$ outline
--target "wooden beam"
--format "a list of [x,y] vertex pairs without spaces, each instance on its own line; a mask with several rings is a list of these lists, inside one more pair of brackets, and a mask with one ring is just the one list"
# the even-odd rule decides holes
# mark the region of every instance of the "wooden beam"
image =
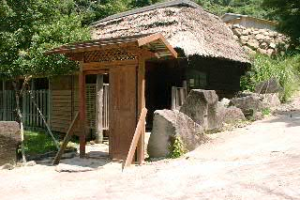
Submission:
[[66,148],[69,141],[74,133],[75,125],[76,125],[79,118],[79,114],[78,111],[75,115],[75,116],[69,128],[63,141],[59,151],[57,153],[54,159],[53,164],[54,165],[60,164],[59,163],[61,158]]
[[85,156],[86,132],[86,83],[85,74],[82,70],[82,63],[80,63],[79,83],[79,114],[81,132],[80,137],[80,157],[84,157]]
[[178,55],[176,51],[175,50],[164,37],[161,33],[157,33],[159,34],[154,34],[140,39],[139,38],[137,42],[139,47],[141,47],[145,45],[150,44],[155,41],[160,40],[162,44],[166,47],[173,57],[177,58]]
[[98,143],[102,143],[103,141],[103,75],[98,74],[97,76],[96,85],[96,117],[95,115],[96,119],[95,135],[96,137],[95,142]]
[[109,73],[109,69],[102,69],[98,70],[94,70],[84,71],[85,75],[93,75],[104,74]]
[[123,168],[130,166],[131,162],[132,163],[136,148],[137,148],[138,142],[139,140],[140,142],[141,136],[142,136],[145,125],[145,120],[147,112],[147,109],[145,108],[143,109],[142,109],[138,122],[133,138],[126,158],[123,162],[122,167],[123,171],[125,169]]
[[[140,57],[139,59],[138,74],[138,82],[137,89],[138,97],[137,102],[138,100],[138,106],[137,110],[138,114],[137,116],[140,116],[142,111],[145,107],[146,106],[145,103],[145,59],[144,57]],[[142,164],[144,162],[145,140],[145,124],[144,122],[141,132],[141,136],[138,143],[137,152],[137,160],[139,164]]]
[[87,71],[105,70],[109,70],[110,67],[119,66],[138,65],[138,60],[122,60],[118,61],[114,61],[100,62],[95,62],[83,63],[82,66],[83,66],[82,70],[86,72]]
[[104,44],[96,44],[84,46],[70,47],[62,47],[49,51],[45,53],[46,55],[55,54],[72,54],[85,52],[94,51],[104,51],[109,49],[118,48],[127,48],[136,46],[136,43],[134,42],[125,42],[127,43],[109,44],[110,43]]

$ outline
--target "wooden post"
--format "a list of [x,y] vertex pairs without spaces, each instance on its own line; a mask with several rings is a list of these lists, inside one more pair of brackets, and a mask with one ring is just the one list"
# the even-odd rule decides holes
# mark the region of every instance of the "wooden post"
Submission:
[[51,81],[49,77],[48,80],[48,92],[47,96],[48,94],[47,98],[48,96],[47,101],[47,122],[49,125],[51,129],[51,111],[52,107],[51,104],[52,106],[51,101],[52,97],[51,94],[52,96],[51,89]]
[[98,143],[102,143],[103,141],[103,75],[98,74],[97,76],[96,85],[96,125],[95,134],[96,138],[95,142]]
[[[138,93],[138,107],[137,112],[138,110],[138,115],[136,116],[140,116],[143,108],[145,108],[145,65],[145,58],[141,56],[139,59],[138,74],[138,87],[137,85]],[[143,124],[141,135],[138,143],[137,152],[137,160],[139,164],[142,164],[143,163],[145,158],[144,159],[145,141],[145,120],[142,122]]]
[[79,83],[79,118],[81,131],[80,138],[80,157],[84,157],[85,155],[86,136],[86,82],[85,75],[82,69],[82,63],[80,63]]

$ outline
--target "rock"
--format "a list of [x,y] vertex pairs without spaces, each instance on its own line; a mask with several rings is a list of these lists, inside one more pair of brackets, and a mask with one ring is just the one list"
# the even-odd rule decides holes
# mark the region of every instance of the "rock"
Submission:
[[276,48],[276,44],[272,42],[269,44],[269,48],[270,47],[274,49]]
[[268,43],[272,42],[271,41],[271,38],[269,36],[265,36],[265,38],[261,41]]
[[264,49],[268,48],[268,44],[265,42],[264,42],[260,44],[260,48],[263,49]]
[[256,35],[260,33],[258,30],[256,30],[251,33],[254,35]]
[[234,28],[233,30],[232,28],[233,33],[238,36],[242,35],[241,34],[241,32],[238,28]]
[[265,38],[266,37],[262,34],[259,34],[255,36],[255,39],[259,41],[263,41]]
[[237,41],[239,41],[239,37],[236,35],[234,35],[234,39]]
[[278,106],[282,103],[281,102],[279,98],[279,94],[277,93],[274,93],[270,94],[261,94],[260,97],[261,95],[262,108],[270,108]]
[[226,108],[223,121],[226,123],[231,124],[231,123],[235,123],[242,120],[246,120],[245,116],[242,111],[242,110],[236,107],[232,106],[228,108]]
[[274,50],[272,49],[268,49],[266,53],[270,58],[273,54]]
[[253,49],[257,49],[259,46],[259,42],[256,40],[251,40],[247,42],[247,46],[251,47]]
[[249,39],[249,37],[247,36],[241,36],[240,39],[240,41],[242,44],[246,44]]
[[256,54],[256,52],[247,46],[243,46],[243,48],[246,53],[251,56],[255,56]]
[[267,29],[263,34],[266,36],[269,36],[269,33]]
[[267,51],[263,49],[259,48],[258,47],[257,51],[262,54],[267,54]]
[[183,144],[184,149],[188,151],[194,150],[196,148],[207,140],[207,137],[205,136],[203,128],[192,120],[192,119],[184,114],[177,111],[165,110],[158,110],[154,112],[154,116],[153,127],[148,144],[147,150],[150,157],[165,157],[170,154],[170,149],[174,142],[176,137],[180,138]]
[[223,107],[228,107],[230,103],[230,100],[226,98],[222,98],[221,102],[220,100],[221,105],[225,106]]
[[269,33],[269,37],[273,37],[277,36],[277,32],[273,31],[270,31]]
[[239,24],[235,24],[231,26],[236,29],[236,28],[240,28],[240,25]]
[[30,167],[37,165],[36,164],[36,162],[34,161],[28,161],[30,162],[26,162],[25,166]]
[[4,164],[3,167],[2,165],[0,169],[5,170],[13,170],[14,168],[14,166],[12,164],[8,163]]
[[15,164],[17,161],[17,156],[16,152],[21,140],[19,124],[16,122],[9,122],[1,121],[0,124],[0,165],[7,164],[5,163]]
[[207,111],[209,108],[213,109],[217,109],[216,105],[218,102],[218,97],[215,91],[213,90],[208,90],[195,89],[191,90],[185,102],[180,109],[180,111],[188,116],[201,126],[206,130],[212,130],[209,126],[208,118],[209,116],[208,115],[213,113]]
[[272,78],[266,81],[260,82],[255,88],[255,93],[263,94],[270,93],[277,93],[283,90],[282,89],[282,88],[279,83],[276,79],[277,78]]
[[245,35],[243,36],[248,35],[251,33],[251,29],[245,29],[242,31],[242,35]]
[[257,121],[258,120],[262,120],[264,117],[263,113],[261,112],[255,112],[253,116],[252,120]]
[[257,94],[251,93],[253,94],[248,94],[247,96],[239,97],[231,99],[231,101],[230,105],[234,106],[241,109],[244,114],[246,118],[252,117],[256,111],[257,111],[263,108],[263,103],[262,105],[261,97]]
[[222,130],[223,124],[223,120],[225,113],[226,108],[219,102],[215,103],[217,104],[209,105],[208,108],[208,126],[207,130],[211,132],[216,132]]

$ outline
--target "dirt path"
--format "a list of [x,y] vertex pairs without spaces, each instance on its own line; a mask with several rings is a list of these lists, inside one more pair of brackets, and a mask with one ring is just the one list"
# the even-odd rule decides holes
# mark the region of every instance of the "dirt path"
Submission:
[[55,167],[40,165],[32,167],[19,168],[11,171],[0,170],[0,200],[84,200],[93,199],[97,200],[112,199],[132,200],[139,199],[147,200],[166,199],[196,199],[236,199],[240,200],[251,199],[273,199],[300,199],[300,110],[279,115],[273,116],[261,121],[256,122],[249,126],[230,132],[224,132],[218,135],[216,139],[179,159],[173,160],[164,160],[147,164],[142,167],[132,167],[122,173],[120,164],[101,162],[94,159],[86,160],[86,164],[97,169],[89,172],[71,173],[59,173],[55,171]]

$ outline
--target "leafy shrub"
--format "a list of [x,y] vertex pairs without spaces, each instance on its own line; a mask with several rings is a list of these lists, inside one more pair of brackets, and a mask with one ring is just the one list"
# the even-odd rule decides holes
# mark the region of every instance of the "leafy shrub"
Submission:
[[176,137],[174,140],[174,142],[172,146],[170,148],[170,153],[168,157],[171,158],[178,158],[182,156],[185,152],[185,150],[182,142],[180,138],[181,137]]
[[271,109],[269,108],[264,108],[262,111],[263,116],[267,116],[271,114]]
[[282,101],[287,101],[291,96],[299,87],[299,80],[300,58],[300,54],[297,55],[291,56],[283,58],[283,57],[273,59],[263,55],[258,55],[255,59],[251,71],[241,78],[241,89],[244,90],[254,91],[257,84],[263,81],[265,81],[271,78],[277,78],[280,84],[284,88],[280,95]]

